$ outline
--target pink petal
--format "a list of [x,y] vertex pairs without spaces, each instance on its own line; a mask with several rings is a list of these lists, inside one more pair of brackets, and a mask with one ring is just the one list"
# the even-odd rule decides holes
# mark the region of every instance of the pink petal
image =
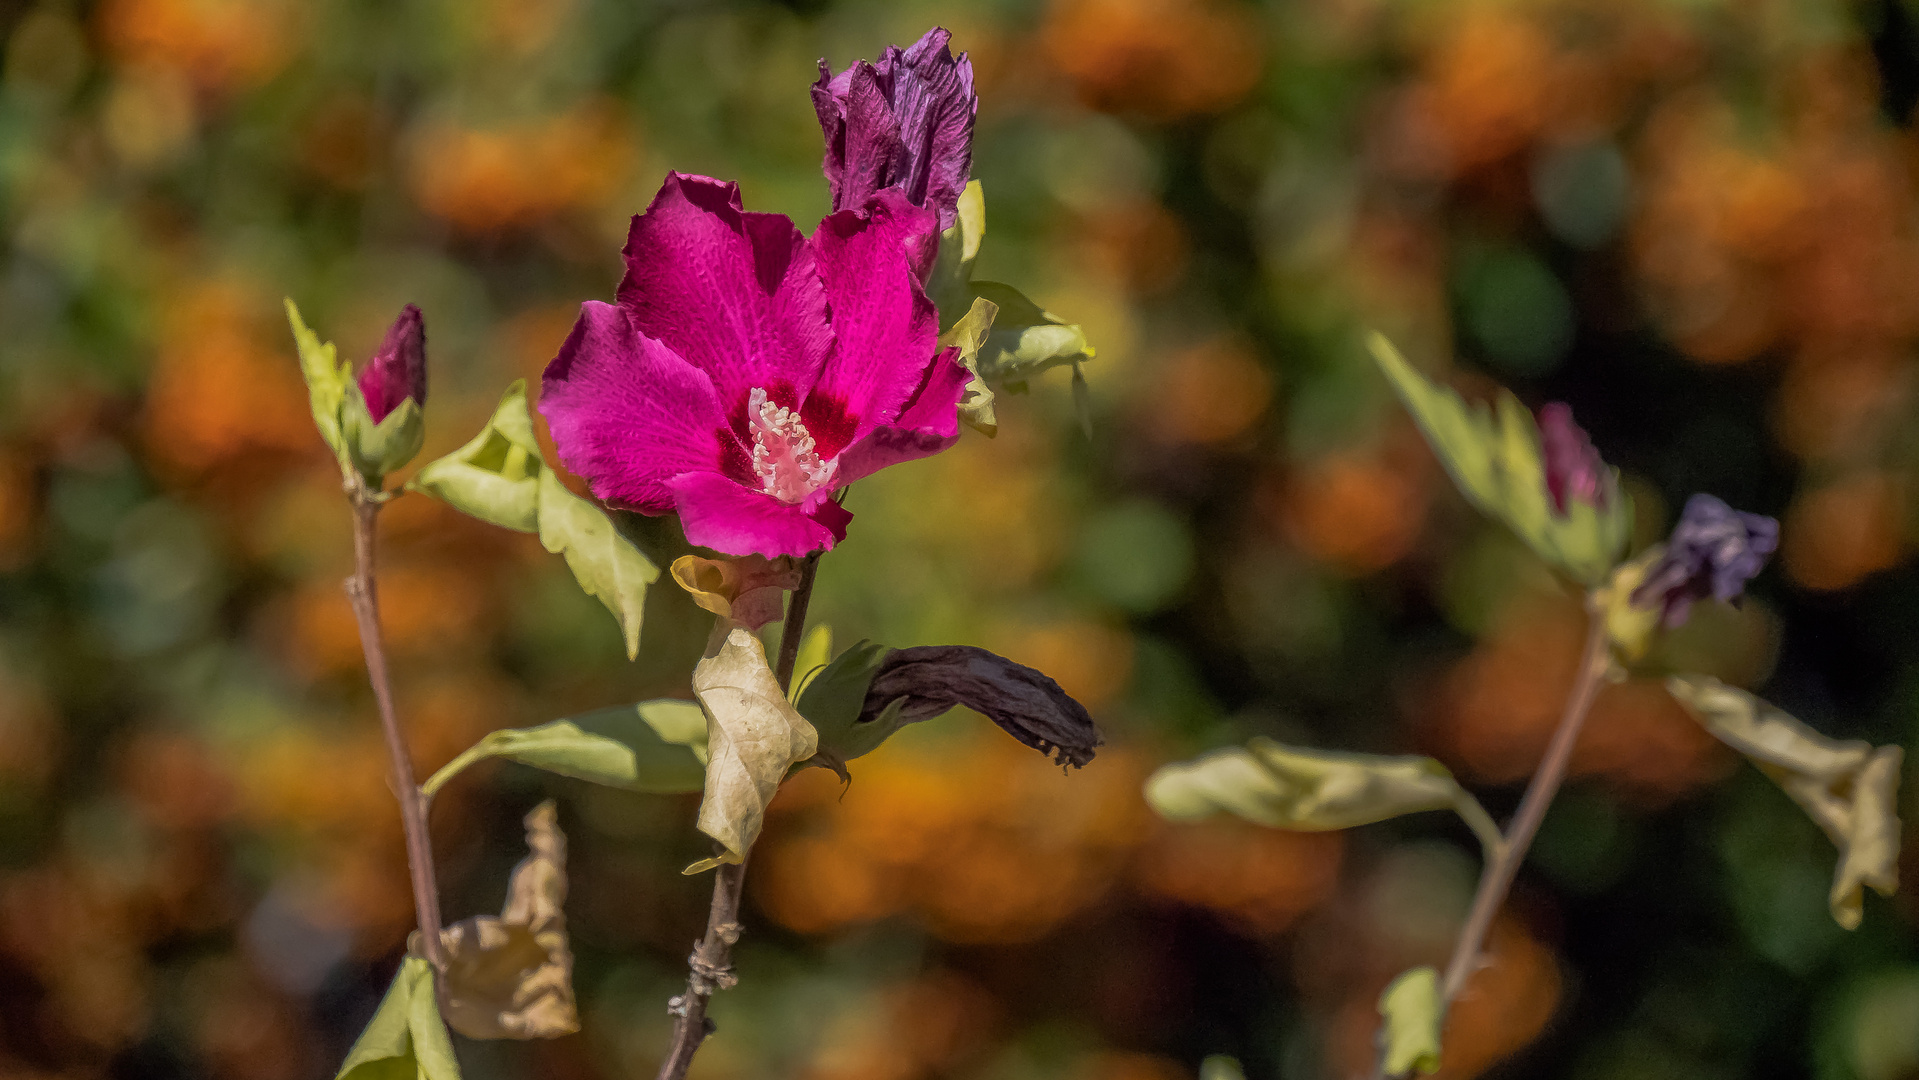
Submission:
[[824,457],[829,457],[881,424],[891,423],[925,378],[938,335],[936,307],[927,298],[910,263],[908,245],[934,232],[935,218],[931,211],[911,205],[899,191],[890,189],[877,194],[864,213],[843,210],[824,218],[811,241],[831,312],[832,330],[837,342],[801,412]]
[[774,398],[796,401],[814,381],[831,347],[826,308],[812,250],[790,220],[781,215],[743,212],[737,184],[671,172],[648,210],[634,219],[624,253],[628,269],[617,296],[639,332],[658,339],[711,377],[723,411],[742,423],[744,404],[752,387],[766,388]]
[[955,358],[957,349],[948,348],[936,359],[924,385],[893,424],[879,427],[839,455],[834,483],[840,487],[894,464],[935,454],[955,444],[959,434],[958,407],[971,375]]
[[586,302],[573,329],[544,374],[539,409],[548,422],[563,464],[588,480],[597,498],[654,514],[670,511],[674,498],[665,481],[689,471],[720,469],[724,454],[744,455],[729,433],[709,377],[661,343],[636,332],[622,308],[599,302]]
[[689,472],[668,481],[688,542],[732,555],[758,554],[771,558],[786,555],[801,555],[830,547],[843,537],[851,515],[822,492],[805,505],[788,504],[712,471]]

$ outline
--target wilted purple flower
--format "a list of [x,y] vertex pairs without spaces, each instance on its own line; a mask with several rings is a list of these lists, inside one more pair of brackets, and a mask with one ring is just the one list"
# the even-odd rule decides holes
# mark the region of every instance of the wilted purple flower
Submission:
[[871,723],[893,702],[904,698],[898,717],[904,724],[934,718],[962,704],[988,717],[1021,742],[1052,756],[1056,762],[1080,767],[1091,761],[1102,738],[1087,710],[1047,675],[981,648],[966,646],[928,646],[893,650],[880,665],[867,690],[860,719]]
[[1584,430],[1575,423],[1569,406],[1555,401],[1542,407],[1538,414],[1545,480],[1556,514],[1565,515],[1569,499],[1603,509],[1607,498],[1602,485],[1606,466]]
[[407,304],[387,332],[380,348],[358,375],[358,384],[371,419],[377,424],[409,397],[417,406],[423,408],[426,400],[427,378],[423,316],[417,305]]
[[1714,496],[1696,493],[1689,499],[1660,559],[1648,570],[1644,582],[1633,592],[1632,603],[1642,608],[1661,607],[1661,622],[1669,628],[1683,624],[1693,601],[1712,597],[1726,603],[1738,599],[1746,582],[1757,575],[1778,544],[1778,523],[1770,517],[1736,511]]
[[834,210],[860,210],[876,192],[898,186],[912,203],[936,211],[940,231],[951,227],[956,217],[956,203],[968,181],[973,130],[978,103],[968,54],[953,57],[948,48],[950,32],[935,26],[906,51],[889,45],[876,64],[860,60],[835,76],[823,57],[812,95],[827,144],[823,169],[832,189]]
[[908,242],[932,232],[932,214],[884,191],[862,213],[832,213],[808,239],[782,214],[743,212],[736,184],[672,172],[646,212],[634,218],[624,253],[628,269],[614,305],[589,301],[544,377],[541,408],[564,464],[587,479],[597,498],[650,515],[677,510],[688,541],[732,555],[803,555],[842,540],[851,515],[832,496],[838,489],[889,464],[937,453],[957,440],[957,405],[970,375],[949,350],[937,350],[937,315],[908,263]]

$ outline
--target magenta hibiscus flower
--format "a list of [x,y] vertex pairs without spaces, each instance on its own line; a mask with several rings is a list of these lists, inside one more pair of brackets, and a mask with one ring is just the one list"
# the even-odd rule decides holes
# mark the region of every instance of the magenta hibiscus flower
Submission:
[[608,504],[655,515],[677,510],[689,542],[730,554],[798,555],[829,548],[843,537],[851,516],[832,496],[836,490],[889,464],[937,453],[957,439],[957,406],[969,376],[950,351],[936,352],[937,314],[908,264],[908,248],[936,229],[935,215],[895,191],[881,192],[864,210],[832,213],[808,239],[784,215],[743,212],[736,184],[672,172],[649,208],[634,219],[623,255],[628,266],[614,305],[590,301],[544,376],[541,406],[565,465],[588,480],[594,494]]

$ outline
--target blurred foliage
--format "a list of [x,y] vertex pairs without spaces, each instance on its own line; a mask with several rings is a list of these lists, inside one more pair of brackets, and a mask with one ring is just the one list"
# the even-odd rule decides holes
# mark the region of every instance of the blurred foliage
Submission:
[[[1919,7],[1906,0],[1269,0],[793,0],[506,0],[298,3],[287,0],[0,0],[0,1076],[290,1079],[331,1075],[394,975],[411,917],[402,843],[342,579],[351,554],[339,469],[314,433],[281,297],[358,364],[405,301],[425,310],[434,390],[422,462],[458,450],[514,378],[536,378],[584,299],[611,296],[626,225],[669,167],[741,180],[749,206],[816,221],[828,202],[807,86],[822,55],[841,65],[943,22],[975,60],[983,104],[975,160],[994,213],[977,269],[1085,328],[1093,437],[1082,437],[1064,371],[994,400],[999,432],[858,484],[852,534],[822,565],[815,613],[848,640],[977,644],[1048,672],[1095,712],[1110,745],[1070,778],[980,722],[916,724],[837,778],[808,769],[771,804],[750,882],[740,986],[717,997],[698,1077],[1175,1080],[1226,1053],[1252,1077],[1346,1077],[1370,1065],[1379,993],[1397,972],[1443,959],[1475,874],[1470,834],[1438,815],[1316,836],[1154,820],[1137,793],[1155,765],[1249,738],[1436,758],[1503,815],[1542,748],[1577,659],[1581,610],[1534,555],[1459,500],[1362,347],[1369,327],[1472,399],[1505,382],[1530,406],[1565,399],[1621,474],[1643,547],[1697,489],[1784,521],[1781,558],[1742,610],[1703,611],[1665,648],[1836,737],[1911,744],[1919,705],[1915,397],[1919,368]],[[1607,688],[1473,994],[1452,1011],[1441,1076],[1900,1078],[1918,1068],[1914,892],[1867,907],[1850,935],[1824,915],[1832,853],[1816,827],[1644,679]],[[617,791],[505,764],[477,767],[435,801],[448,918],[497,910],[526,809],[554,794],[570,842],[568,907],[583,1034],[533,1045],[454,1043],[469,1077],[610,1077],[651,1072],[706,903],[693,798]],[[404,716],[423,775],[491,731],[688,691],[703,630],[628,664],[616,623],[539,545],[412,494],[388,509],[381,586]],[[648,593],[647,628],[694,623],[680,589]]]

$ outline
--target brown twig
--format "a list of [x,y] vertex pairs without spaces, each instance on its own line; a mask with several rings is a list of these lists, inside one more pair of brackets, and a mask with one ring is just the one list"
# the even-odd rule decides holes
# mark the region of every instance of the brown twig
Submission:
[[[1504,844],[1497,856],[1484,866],[1471,906],[1441,981],[1442,1005],[1449,1008],[1479,966],[1485,940],[1548,809],[1562,783],[1580,731],[1608,671],[1607,638],[1604,611],[1590,594],[1587,601],[1588,631],[1575,681],[1551,740],[1504,835]],[[1384,1045],[1375,1077],[1385,1077]]]
[[[730,956],[743,928],[737,920],[743,891],[745,860],[737,864],[722,864],[717,868],[706,931],[690,956],[687,992],[670,1000],[669,1009],[676,1019],[670,1048],[658,1071],[658,1080],[682,1080],[702,1042],[714,1029],[705,1012],[714,991],[734,985]],[[819,557],[817,552],[804,562],[800,582],[788,601],[775,673],[782,691],[790,687],[816,576]]]
[[436,971],[444,969],[441,935],[442,922],[425,803],[416,779],[411,758],[395,710],[378,608],[376,577],[376,519],[384,501],[380,493],[371,491],[356,479],[349,484],[348,494],[354,508],[355,573],[345,584],[356,618],[370,681],[377,702],[388,751],[392,784],[400,807],[418,923],[425,955]]

